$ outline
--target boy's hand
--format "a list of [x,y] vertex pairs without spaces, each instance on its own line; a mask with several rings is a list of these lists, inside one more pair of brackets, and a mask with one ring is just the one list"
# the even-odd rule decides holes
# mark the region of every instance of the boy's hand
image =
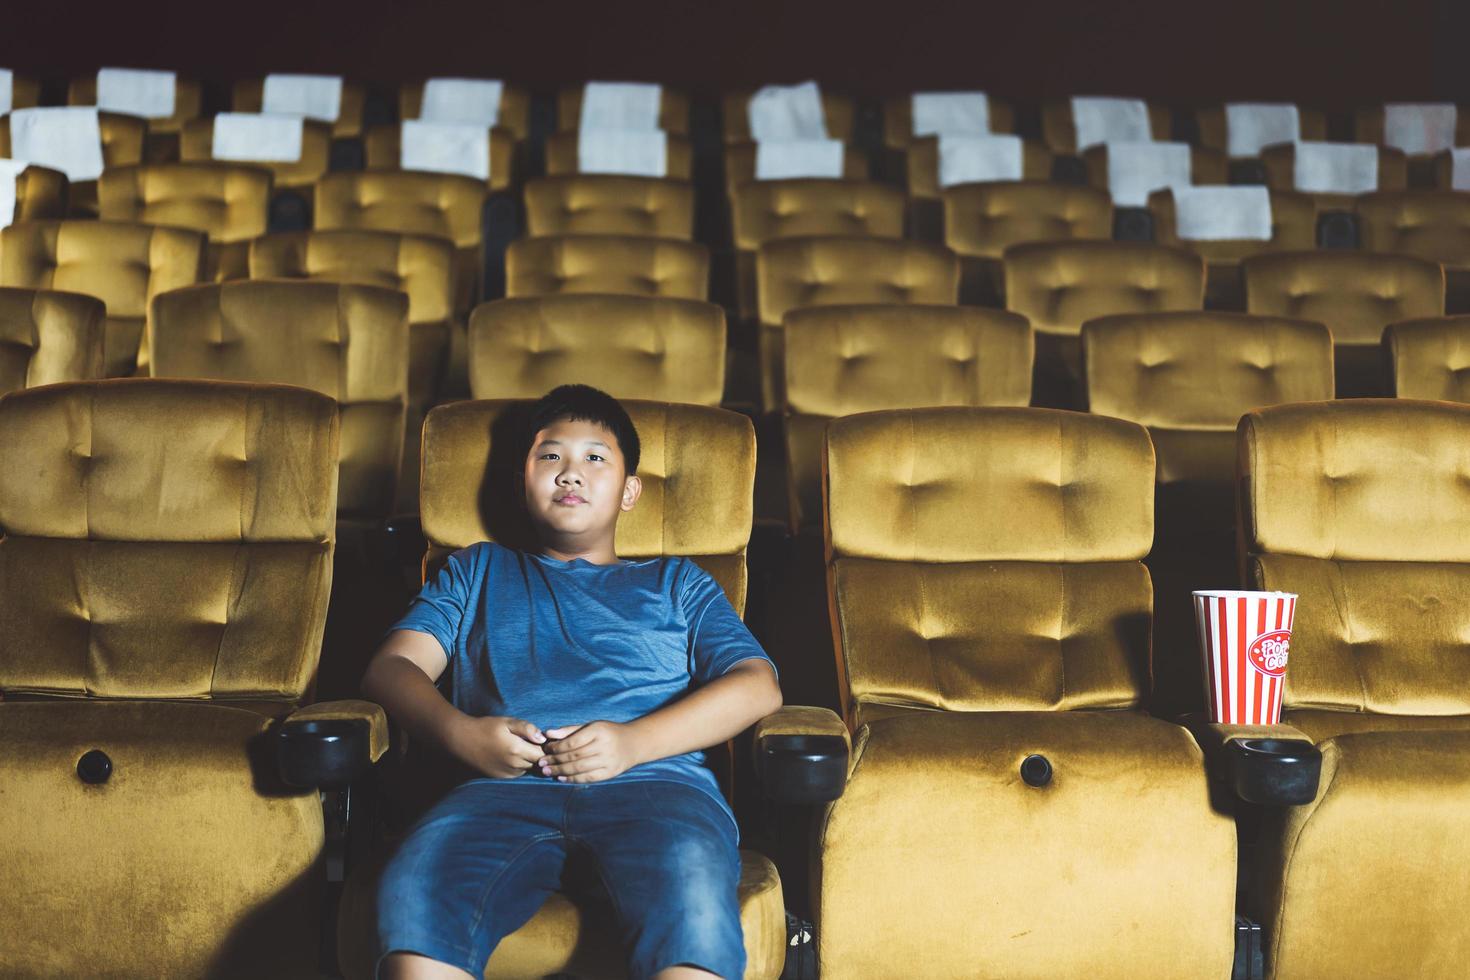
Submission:
[[609,721],[596,721],[582,725],[548,729],[545,734],[549,739],[545,754],[539,763],[541,773],[562,782],[577,783],[591,783],[613,778],[637,763],[635,739],[627,725]]
[[493,778],[511,778],[524,775],[543,758],[542,744],[546,742],[546,736],[531,722],[516,718],[497,716],[475,717],[463,716],[463,720],[452,730],[448,745],[455,755],[478,772]]

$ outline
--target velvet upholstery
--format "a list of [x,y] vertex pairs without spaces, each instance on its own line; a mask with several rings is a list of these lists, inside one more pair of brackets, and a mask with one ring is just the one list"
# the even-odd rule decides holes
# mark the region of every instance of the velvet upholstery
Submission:
[[[855,100],[847,96],[826,91],[820,93],[827,137],[851,143],[855,135],[857,108]],[[728,92],[724,95],[721,106],[722,110],[724,140],[726,144],[751,142],[752,137],[749,125],[748,106],[753,90],[746,89]]]
[[100,300],[80,294],[54,291],[0,287],[0,393],[66,381],[94,380],[103,376],[103,327],[105,308]]
[[1018,314],[967,307],[930,305],[867,304],[795,308],[783,316],[785,445],[791,530],[820,529],[822,452],[825,427],[831,418],[863,412],[902,408],[953,405],[1027,405],[1030,397],[1034,342],[1028,322]]
[[[1361,106],[1354,112],[1353,119],[1354,138],[1356,142],[1383,145],[1385,132],[1386,116],[1384,104],[1372,106]],[[1470,145],[1470,111],[1465,107],[1457,107],[1454,143],[1456,147]]]
[[35,107],[40,105],[42,90],[40,79],[32,75],[19,73],[12,73],[12,95],[11,108],[15,109]]
[[[401,171],[401,126],[397,123],[383,123],[365,127],[363,141],[366,165],[368,170]],[[490,191],[503,191],[511,188],[516,172],[516,138],[510,131],[497,127],[486,130],[489,143],[489,176],[487,182]]]
[[[1198,108],[1194,113],[1198,134],[1198,145],[1221,152],[1228,151],[1227,113],[1223,103]],[[1328,137],[1328,125],[1327,114],[1320,109],[1298,106],[1301,135],[1301,139],[1309,141],[1326,141]]]
[[202,273],[206,240],[199,232],[131,223],[68,220],[17,223],[0,231],[0,285],[77,292],[96,297],[106,304],[104,327],[104,373],[110,377],[126,376],[146,366],[145,324],[151,299],[162,292],[199,282]]
[[[1236,843],[1232,821],[1211,806],[1201,751],[1186,730],[1136,712],[1147,689],[1152,589],[1142,559],[1152,539],[1153,454],[1144,428],[1120,420],[1025,408],[929,408],[846,416],[828,425],[825,476],[829,578],[845,708],[856,735],[846,792],[827,807],[818,835],[818,953],[828,976],[891,977],[920,962],[925,976],[1088,977],[1220,977],[1230,972]],[[1054,779],[1043,787],[1027,786],[1017,770],[1034,753],[1050,760]]]
[[[906,172],[907,189],[910,198],[939,199],[943,192],[939,183],[939,138],[934,136],[912,138],[905,143]],[[1028,181],[1046,182],[1050,180],[1055,155],[1043,143],[1028,139],[1022,143],[1022,180]],[[1008,184],[1012,182],[994,182],[998,184]]]
[[506,253],[507,297],[550,295],[560,293],[603,293],[645,296],[658,296],[704,300],[709,293],[710,259],[706,246],[685,240],[609,235],[568,235],[523,239],[513,242]]
[[598,174],[538,178],[527,182],[525,189],[527,236],[540,236],[579,234],[604,234],[692,239],[694,227],[694,189],[688,182],[670,179]]
[[[257,161],[250,164],[271,171],[275,188],[310,189],[328,170],[332,138],[330,124],[318,121],[304,120],[302,129],[301,154],[297,161]],[[191,120],[183,126],[180,136],[180,159],[184,162],[205,162],[213,160],[213,118]]]
[[[690,99],[687,93],[666,86],[661,86],[659,112],[657,122],[658,129],[671,134],[687,137],[690,131]],[[580,125],[584,85],[563,86],[557,94],[557,130],[563,133],[577,130]]]
[[1446,278],[1446,309],[1453,313],[1470,313],[1470,194],[1462,191],[1412,190],[1361,195],[1356,203],[1360,244],[1365,250],[1412,255],[1442,264]]
[[756,255],[760,357],[763,405],[767,411],[779,411],[784,401],[784,316],[793,309],[851,303],[953,304],[957,298],[959,271],[957,258],[943,246],[874,237],[835,236],[780,238],[762,245]]
[[591,294],[567,294],[530,298],[510,298],[483,304],[474,311],[469,324],[470,391],[476,399],[533,399],[560,384],[578,382],[592,384],[616,397],[719,406],[724,389],[726,338],[724,311],[715,304],[683,299]]
[[[531,101],[530,92],[521,86],[507,84],[502,87],[501,99],[496,126],[507,130],[518,140],[525,140],[529,134]],[[424,86],[423,82],[403,83],[399,89],[398,100],[399,118],[404,120],[420,118]]]
[[[1190,150],[1191,163],[1190,180],[1191,185],[1222,185],[1228,183],[1228,161],[1223,151],[1193,145]],[[1104,192],[1110,189],[1110,155],[1106,143],[1088,148],[1081,154],[1089,185]]]
[[14,221],[52,220],[65,218],[68,212],[69,182],[64,173],[50,168],[30,165],[16,178]]
[[[1265,171],[1267,186],[1274,190],[1295,190],[1295,146],[1288,143],[1263,148],[1260,158]],[[1397,149],[1378,147],[1378,191],[1403,191],[1408,185],[1407,155]],[[1312,193],[1319,209],[1325,211],[1352,211],[1360,195],[1323,193]]]
[[1470,402],[1470,341],[1470,316],[1463,315],[1406,320],[1389,325],[1384,331],[1383,342],[1392,383],[1392,394],[1401,398]]
[[290,384],[312,389],[336,400],[341,414],[340,471],[337,505],[342,517],[381,520],[391,513],[401,461],[408,372],[407,297],[382,287],[288,280],[250,280],[172,291],[154,300],[151,369],[156,377],[200,378]]
[[213,163],[173,163],[111,168],[98,181],[99,218],[111,221],[128,221],[185,228],[204,233],[209,238],[203,277],[210,282],[247,277],[249,241],[266,232],[273,177],[268,170],[248,165]]
[[[338,119],[330,125],[333,138],[354,138],[362,135],[366,94],[365,88],[361,84],[344,79],[341,88]],[[248,78],[235,81],[232,87],[231,107],[233,112],[258,113],[262,111],[264,88],[264,78]]]
[[[546,174],[550,176],[574,175],[580,173],[579,147],[580,131],[573,129],[553,134],[547,138],[545,147],[546,163]],[[666,132],[666,178],[685,182],[693,180],[693,147],[689,137]]]
[[[139,117],[107,112],[98,112],[98,118],[104,169],[142,163],[147,132],[147,121]],[[68,216],[87,218],[97,217],[97,181],[77,181],[70,184],[68,198]],[[0,117],[0,157],[12,157],[9,115]]]
[[[156,134],[178,134],[186,123],[199,117],[203,108],[203,85],[196,79],[175,78],[174,111],[170,116],[146,120],[148,132]],[[97,77],[93,74],[73,78],[68,85],[67,104],[74,106],[91,106],[97,104]]]
[[[1052,151],[1058,154],[1076,154],[1079,149],[1076,144],[1076,131],[1070,98],[1047,100],[1041,108],[1042,139]],[[1171,113],[1167,105],[1151,104],[1147,106],[1152,140],[1165,141],[1171,139],[1172,127]]]
[[[885,147],[891,150],[904,150],[923,137],[914,137],[913,131],[912,96],[901,96],[884,100],[882,107],[883,121],[883,142]],[[1011,104],[991,96],[987,96],[987,110],[989,131],[998,134],[1008,134],[1015,132],[1015,111]]]
[[[724,154],[726,193],[733,198],[735,188],[742,184],[755,181],[758,149],[758,144],[752,141],[730,144],[725,147]],[[867,181],[871,176],[868,156],[858,147],[846,143],[843,149],[843,179],[857,181]]]

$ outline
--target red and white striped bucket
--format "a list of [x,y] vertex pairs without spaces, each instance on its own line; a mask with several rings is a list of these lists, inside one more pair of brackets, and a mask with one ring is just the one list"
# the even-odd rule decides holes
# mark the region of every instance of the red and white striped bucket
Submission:
[[1286,592],[1222,591],[1193,591],[1197,623],[1205,668],[1205,685],[1211,722],[1248,725],[1279,724],[1293,621],[1297,596]]

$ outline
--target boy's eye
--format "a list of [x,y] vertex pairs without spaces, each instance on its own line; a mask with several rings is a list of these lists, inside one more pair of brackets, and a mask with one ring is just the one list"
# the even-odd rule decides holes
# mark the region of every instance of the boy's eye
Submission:
[[540,455],[539,459],[544,460],[555,460],[559,458],[558,454],[549,452]]
[[597,462],[605,461],[604,457],[597,454],[588,454],[587,459],[593,461],[599,461]]

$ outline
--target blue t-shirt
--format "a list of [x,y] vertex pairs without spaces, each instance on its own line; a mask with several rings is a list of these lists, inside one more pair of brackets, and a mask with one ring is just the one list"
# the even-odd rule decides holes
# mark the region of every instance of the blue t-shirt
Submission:
[[[769,660],[712,577],[687,558],[659,558],[600,566],[581,559],[563,561],[483,542],[455,552],[435,578],[426,584],[395,628],[433,635],[446,652],[449,664],[440,680],[455,707],[472,716],[511,716],[529,720],[543,730],[601,720],[629,722],[659,709],[748,659]],[[694,784],[722,801],[716,782],[697,751],[634,766],[615,779],[669,779]]]

